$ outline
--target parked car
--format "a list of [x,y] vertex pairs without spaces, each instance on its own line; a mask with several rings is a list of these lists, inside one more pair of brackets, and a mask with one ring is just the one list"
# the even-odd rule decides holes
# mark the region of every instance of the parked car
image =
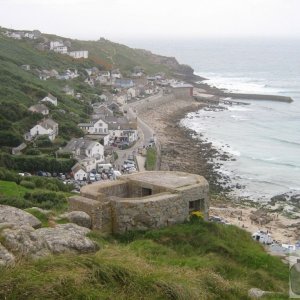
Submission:
[[92,182],[96,181],[96,179],[95,174],[91,173],[89,175],[89,181],[93,181]]

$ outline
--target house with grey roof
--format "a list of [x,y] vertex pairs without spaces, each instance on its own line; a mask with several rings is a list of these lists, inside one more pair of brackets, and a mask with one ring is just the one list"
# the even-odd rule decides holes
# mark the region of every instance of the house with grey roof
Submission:
[[60,150],[60,152],[65,153],[72,153],[73,157],[81,160],[87,158],[95,158],[98,162],[104,160],[104,147],[98,141],[92,140],[85,138],[72,138],[67,144],[64,148]]
[[110,138],[116,141],[121,141],[129,143],[131,143],[135,142],[138,138],[137,122],[135,121],[130,121],[125,117],[107,117],[106,116],[105,121],[108,125],[108,129],[110,136]]
[[24,136],[26,140],[31,140],[35,137],[43,135],[47,135],[52,142],[56,137],[58,134],[58,123],[49,118],[43,120],[36,125],[30,129],[30,132],[25,134],[25,136]]
[[54,105],[55,106],[57,106],[58,102],[57,103],[57,98],[51,94],[49,92],[48,95],[41,100],[40,102],[48,102]]

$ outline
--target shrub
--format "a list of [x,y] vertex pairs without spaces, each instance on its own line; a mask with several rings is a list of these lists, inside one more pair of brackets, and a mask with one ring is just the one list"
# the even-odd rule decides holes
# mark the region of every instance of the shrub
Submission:
[[27,180],[22,180],[20,183],[20,185],[26,188],[30,189],[34,189],[36,187],[34,183],[35,182],[25,181]]
[[0,168],[0,180],[7,181],[12,181],[18,183],[20,182],[22,177],[14,172],[8,170],[4,168]]
[[53,191],[59,191],[59,190],[58,186],[53,183],[49,182],[45,187],[47,189]]
[[42,153],[37,149],[30,149],[26,151],[26,154],[29,155],[39,155]]

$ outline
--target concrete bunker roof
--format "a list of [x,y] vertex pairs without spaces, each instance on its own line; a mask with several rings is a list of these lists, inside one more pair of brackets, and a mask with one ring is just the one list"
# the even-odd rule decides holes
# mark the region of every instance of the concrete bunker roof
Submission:
[[145,172],[141,172],[129,175],[124,176],[120,179],[125,179],[143,183],[147,183],[171,189],[176,189],[196,184],[200,184],[207,185],[207,182],[205,178],[199,175],[182,172],[166,171],[149,171]]

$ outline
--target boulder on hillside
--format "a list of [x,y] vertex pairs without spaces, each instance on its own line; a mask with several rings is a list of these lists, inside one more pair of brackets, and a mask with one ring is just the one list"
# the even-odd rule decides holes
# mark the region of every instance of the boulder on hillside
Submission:
[[15,259],[14,255],[9,252],[6,248],[1,245],[1,242],[0,245],[0,267],[4,267],[12,265],[15,263]]
[[28,225],[34,228],[38,228],[41,227],[41,222],[35,217],[29,213],[17,208],[5,205],[0,205],[0,224],[3,223],[8,223],[20,226],[24,225]]
[[35,230],[29,226],[23,226],[5,229],[2,231],[3,243],[8,250],[19,256],[27,257],[34,258],[32,259],[43,257],[50,254],[69,253],[88,253],[98,250],[98,245],[85,236],[90,230],[75,224],[62,224],[57,226],[54,228],[42,228]]
[[91,218],[88,214],[82,211],[73,211],[71,212],[70,212],[60,215],[60,218],[65,218],[71,222],[83,227],[90,228],[91,228],[92,223]]

